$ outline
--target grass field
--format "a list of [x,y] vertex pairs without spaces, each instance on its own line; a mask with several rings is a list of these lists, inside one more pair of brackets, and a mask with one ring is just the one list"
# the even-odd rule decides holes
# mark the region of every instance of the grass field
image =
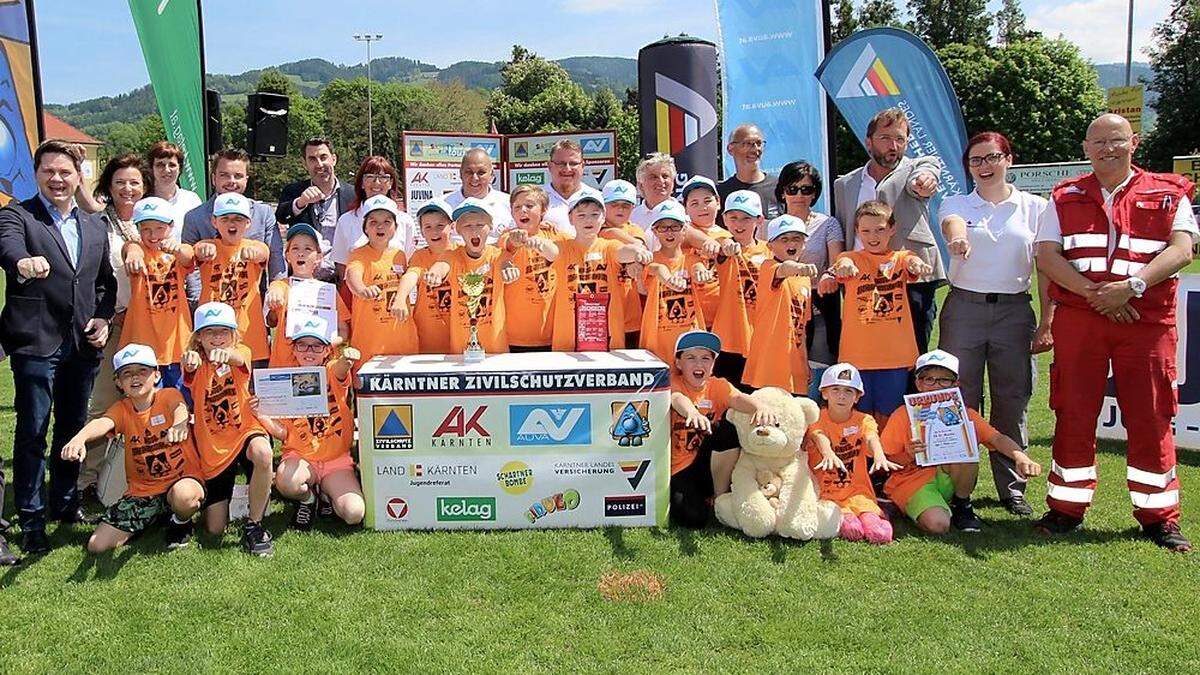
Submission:
[[[1047,542],[996,504],[985,462],[976,497],[986,528],[982,534],[928,538],[901,523],[897,542],[884,548],[841,542],[752,541],[720,528],[694,533],[671,529],[467,533],[375,533],[323,526],[309,534],[287,533],[285,508],[276,501],[267,525],[277,534],[274,559],[252,559],[241,552],[234,535],[167,555],[156,533],[115,554],[90,560],[81,550],[89,528],[67,527],[50,531],[56,550],[31,565],[0,571],[0,672],[283,671],[758,671],[773,669],[834,671],[1187,672],[1200,668],[1200,557],[1165,553],[1136,536],[1124,479],[1123,445],[1105,442],[1099,457],[1100,485],[1084,530]],[[1046,404],[1045,357],[1031,415],[1032,456],[1048,466],[1053,422]],[[0,453],[8,460],[13,422],[11,372],[0,365]],[[1200,482],[1200,452],[1180,451],[1179,477],[1189,491]],[[1200,538],[1200,521],[1186,500],[1184,531]],[[1029,499],[1041,512],[1045,478],[1030,484]],[[646,582],[622,592],[622,579]]]

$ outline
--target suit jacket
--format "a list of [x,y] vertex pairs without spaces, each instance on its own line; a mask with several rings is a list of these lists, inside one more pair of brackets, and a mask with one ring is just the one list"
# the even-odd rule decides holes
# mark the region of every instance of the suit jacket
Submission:
[[[0,210],[0,262],[6,274],[5,304],[0,315],[0,343],[6,353],[37,357],[49,357],[67,340],[74,340],[77,352],[99,358],[100,352],[88,343],[83,329],[92,318],[111,320],[115,312],[116,280],[110,261],[107,226],[99,215],[76,210],[81,245],[77,265],[71,265],[64,240],[41,199],[37,195],[22,202],[13,202]],[[16,265],[22,258],[43,256],[51,267],[47,278],[21,281]]]
[[[286,185],[281,191],[275,214],[276,222],[288,225],[299,223],[316,224],[316,215],[314,205],[310,205],[304,208],[299,214],[293,215],[292,204],[300,195],[303,191],[312,185],[312,181],[307,179]],[[355,197],[353,185],[337,180],[337,217],[350,210]]]
[[[893,249],[906,249],[916,254],[932,267],[933,273],[922,280],[943,280],[947,277],[930,223],[929,200],[920,197],[911,189],[911,182],[919,173],[929,173],[936,178],[940,176],[941,162],[935,157],[912,158],[905,156],[894,170],[877,185],[876,198],[892,207],[896,223],[896,230],[891,242]],[[838,178],[834,184],[834,206],[835,216],[843,226],[847,251],[855,248],[855,214],[865,166]]]
[[[266,243],[270,249],[270,255],[268,263],[268,275],[271,280],[285,276],[287,268],[283,253],[282,238],[273,212],[269,205],[255,200],[251,200],[251,222],[244,237]],[[216,194],[205,202],[189,211],[185,216],[182,239],[184,243],[192,244],[205,239],[217,239],[218,235],[212,224],[212,215]],[[194,303],[199,297],[200,289],[200,280],[198,271],[193,271],[187,278],[187,296]]]

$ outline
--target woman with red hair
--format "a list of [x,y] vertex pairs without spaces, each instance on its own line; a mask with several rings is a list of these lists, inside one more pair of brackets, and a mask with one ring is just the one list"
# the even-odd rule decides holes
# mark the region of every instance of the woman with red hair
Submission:
[[[1048,200],[1019,190],[1007,182],[1006,173],[1014,159],[1009,140],[1000,133],[988,131],[971,137],[961,159],[975,183],[973,192],[945,198],[937,215],[951,256],[949,279],[951,288],[941,311],[939,347],[960,360],[960,387],[967,406],[982,411],[983,385],[987,370],[990,423],[1003,434],[1027,447],[1026,409],[1032,393],[1035,363],[1031,355],[1050,349],[1050,308],[1044,277],[1039,276],[1037,286],[1042,319],[1038,323],[1031,304],[1030,287],[1034,265],[1033,244],[1040,216]],[[1008,512],[1024,517],[1032,513],[1024,495],[1025,483],[1011,459],[994,452],[989,455],[998,496]],[[957,529],[978,529],[979,523],[975,521]]]
[[[342,279],[351,251],[367,242],[362,226],[363,215],[361,205],[372,196],[385,195],[393,200],[403,209],[404,205],[402,187],[398,173],[386,157],[374,155],[366,158],[359,167],[354,180],[355,197],[350,210],[340,216],[337,222],[330,255],[335,264],[338,281]],[[402,211],[397,221],[396,233],[392,240],[391,245],[404,251],[406,256],[411,256],[417,245],[418,230],[412,218]]]

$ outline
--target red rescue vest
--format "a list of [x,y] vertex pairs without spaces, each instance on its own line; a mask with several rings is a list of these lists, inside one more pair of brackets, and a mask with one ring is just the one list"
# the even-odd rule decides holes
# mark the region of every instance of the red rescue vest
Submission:
[[[1179,175],[1148,172],[1135,167],[1129,183],[1117,193],[1112,203],[1112,221],[1117,239],[1110,255],[1110,230],[1100,183],[1093,173],[1064,181],[1054,188],[1052,198],[1059,219],[1064,257],[1083,275],[1093,282],[1107,282],[1125,279],[1138,272],[1168,245],[1177,208],[1183,197],[1191,198],[1194,187],[1192,182]],[[1133,298],[1130,303],[1138,312],[1142,322],[1174,324],[1177,280],[1173,277],[1146,289],[1142,298]],[[1062,288],[1052,282],[1049,289],[1051,297],[1057,302],[1087,309],[1089,305],[1083,297]]]

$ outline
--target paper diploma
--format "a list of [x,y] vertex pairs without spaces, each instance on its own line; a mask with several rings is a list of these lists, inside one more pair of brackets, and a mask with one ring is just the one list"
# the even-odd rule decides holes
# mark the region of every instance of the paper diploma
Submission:
[[926,452],[916,456],[917,465],[928,466],[956,463],[977,463],[979,459],[978,442],[959,388],[952,388],[908,395],[904,397],[911,427],[911,437],[922,439],[926,445]]
[[290,286],[288,295],[286,337],[291,338],[297,333],[307,320],[315,316],[327,321],[329,326],[336,328],[338,321],[336,304],[337,288],[332,284],[318,280],[293,278],[289,280]]
[[254,392],[259,401],[259,413],[267,417],[290,418],[329,415],[327,395],[328,387],[325,367],[312,367],[310,368],[277,368],[257,369],[253,371]]

